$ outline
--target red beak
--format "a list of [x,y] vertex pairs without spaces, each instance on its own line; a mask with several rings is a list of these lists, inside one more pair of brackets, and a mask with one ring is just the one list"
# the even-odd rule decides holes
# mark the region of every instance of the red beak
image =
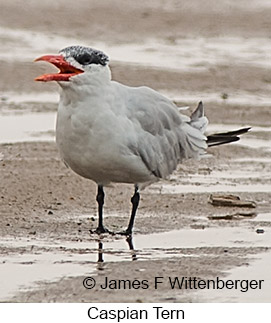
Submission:
[[35,78],[35,81],[41,81],[45,82],[52,81],[69,81],[70,77],[75,76],[83,72],[84,71],[77,68],[76,68],[66,61],[62,55],[45,55],[36,59],[35,61],[45,61],[50,63],[54,65],[60,70],[59,73],[51,74],[45,74]]

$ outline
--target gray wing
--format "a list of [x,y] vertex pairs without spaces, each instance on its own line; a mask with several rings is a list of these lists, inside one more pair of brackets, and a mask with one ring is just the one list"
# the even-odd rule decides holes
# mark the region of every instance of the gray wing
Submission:
[[[203,106],[196,110],[202,110],[202,113],[194,113],[192,118],[182,115],[171,101],[157,92],[147,87],[140,87],[138,88],[130,88],[129,97],[127,104],[128,110],[128,115],[136,129],[137,135],[137,140],[131,144],[130,148],[134,154],[139,155],[149,171],[159,178],[165,178],[175,170],[178,164],[182,159],[191,157],[195,158],[206,150],[206,138],[202,132],[203,125],[208,120],[204,117],[203,110]],[[193,124],[200,124],[200,127],[194,127]]]

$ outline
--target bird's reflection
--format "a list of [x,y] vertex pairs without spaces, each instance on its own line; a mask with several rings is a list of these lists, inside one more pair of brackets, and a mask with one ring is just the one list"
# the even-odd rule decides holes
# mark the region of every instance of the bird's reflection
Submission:
[[[99,270],[103,270],[104,256],[104,247],[103,249],[104,242],[101,241],[103,240],[99,240],[98,243],[98,258],[97,262],[98,264],[98,268]],[[129,249],[131,253],[131,257],[132,261],[133,261],[137,260],[137,256],[134,247],[133,240],[132,236],[128,236],[126,239],[126,241],[128,245]]]
[[136,260],[137,260],[137,256],[134,248],[132,236],[128,236],[126,239],[127,242],[130,250],[131,252],[131,256],[133,261]]
[[100,240],[98,243],[98,263],[102,263],[104,262],[103,255],[103,244]]

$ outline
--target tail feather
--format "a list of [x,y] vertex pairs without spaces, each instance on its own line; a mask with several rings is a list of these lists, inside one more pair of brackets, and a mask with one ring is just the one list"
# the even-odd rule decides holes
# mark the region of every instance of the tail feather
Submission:
[[204,133],[208,124],[208,119],[205,117],[204,112],[204,108],[202,102],[200,101],[197,107],[190,117],[191,119],[189,123],[193,128],[197,129],[202,133]]
[[218,133],[207,136],[207,141],[208,147],[210,147],[225,144],[232,142],[236,142],[236,141],[240,140],[239,135],[241,135],[247,132],[252,128],[248,127],[247,128],[243,128],[233,131]]
[[182,125],[182,132],[180,144],[184,151],[185,158],[197,158],[205,153],[207,146],[206,137],[204,134],[206,127],[208,123],[208,119],[204,115],[204,108],[202,102],[199,102],[197,107],[190,117]]
[[200,102],[195,110],[191,115],[189,125],[191,126],[186,130],[187,136],[186,140],[193,151],[195,150],[199,151],[200,150],[199,154],[202,155],[202,150],[206,150],[206,142],[209,148],[210,147],[219,145],[226,144],[240,140],[239,136],[243,134],[248,132],[251,128],[250,127],[242,128],[237,130],[226,132],[212,134],[206,137],[204,136],[205,130],[208,124],[208,119],[204,115],[204,108],[202,102]]

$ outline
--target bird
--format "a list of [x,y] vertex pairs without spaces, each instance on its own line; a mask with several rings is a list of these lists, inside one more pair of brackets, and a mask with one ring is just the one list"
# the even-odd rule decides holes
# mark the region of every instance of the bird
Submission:
[[158,92],[146,86],[131,87],[118,82],[112,79],[108,56],[101,51],[90,47],[76,45],[64,48],[54,55],[44,55],[34,60],[47,62],[52,64],[59,69],[59,73],[44,74],[39,76],[34,80],[42,82],[56,81],[60,87],[60,99],[57,113],[56,132],[56,143],[61,157],[65,164],[80,176],[92,180],[97,184],[98,224],[95,232],[99,234],[110,232],[103,224],[104,188],[112,183],[126,183],[134,185],[134,193],[131,199],[132,209],[127,229],[120,233],[128,236],[132,236],[135,218],[140,199],[140,191],[150,184],[162,179],[167,179],[182,161],[188,158],[198,159],[205,154],[208,147],[229,143],[239,140],[239,135],[247,132],[251,128],[246,128],[206,136],[205,131],[208,124],[208,120],[204,113],[203,103],[199,102],[197,107],[190,117],[182,113],[172,101]]

